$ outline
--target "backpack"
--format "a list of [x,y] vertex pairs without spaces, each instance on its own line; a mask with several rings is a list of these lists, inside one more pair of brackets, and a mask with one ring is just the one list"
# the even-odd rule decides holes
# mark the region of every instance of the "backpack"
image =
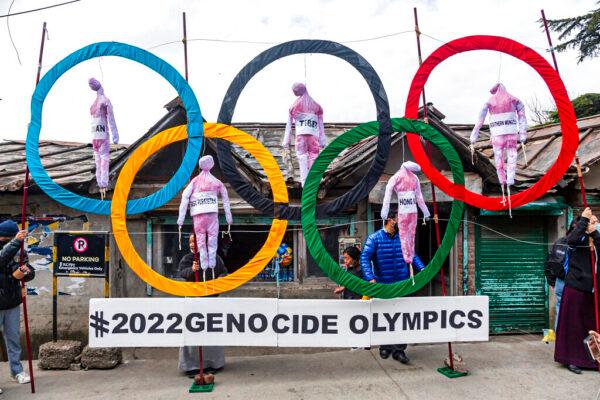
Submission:
[[548,254],[545,265],[545,273],[547,282],[550,286],[554,287],[557,278],[564,280],[566,275],[566,271],[568,267],[568,263],[570,250],[565,237],[564,237],[557,240],[553,245],[551,250]]

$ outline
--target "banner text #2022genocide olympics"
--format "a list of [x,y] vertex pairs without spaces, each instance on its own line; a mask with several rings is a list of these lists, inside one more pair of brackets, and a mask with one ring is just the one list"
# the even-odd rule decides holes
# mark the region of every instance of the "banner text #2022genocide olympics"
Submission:
[[487,341],[489,328],[488,296],[467,296],[463,297],[420,297],[386,300],[374,299],[365,301],[329,300],[284,300],[261,298],[244,298],[90,299],[89,343],[93,347],[134,347],[201,345],[227,345],[301,347],[367,347],[373,345],[400,343],[424,343],[468,341]]

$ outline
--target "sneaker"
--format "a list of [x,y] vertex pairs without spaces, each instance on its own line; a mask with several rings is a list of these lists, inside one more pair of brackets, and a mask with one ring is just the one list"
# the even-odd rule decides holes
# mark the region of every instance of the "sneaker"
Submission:
[[20,384],[25,384],[30,382],[30,377],[26,372],[22,372],[14,376],[12,376],[12,379]]

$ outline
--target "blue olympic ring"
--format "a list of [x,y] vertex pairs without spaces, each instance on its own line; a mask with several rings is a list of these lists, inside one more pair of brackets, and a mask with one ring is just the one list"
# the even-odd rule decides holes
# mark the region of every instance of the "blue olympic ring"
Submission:
[[148,196],[127,202],[127,214],[135,214],[142,213],[161,206],[170,201],[189,180],[201,153],[204,129],[202,116],[196,96],[186,81],[170,64],[149,52],[134,46],[117,42],[99,42],[84,47],[67,56],[46,73],[35,89],[31,103],[31,117],[26,140],[26,159],[32,177],[40,188],[50,197],[68,207],[90,213],[106,215],[110,215],[111,201],[87,198],[74,193],[58,185],[51,179],[41,163],[39,152],[39,139],[41,128],[41,120],[43,104],[48,93],[59,77],[76,65],[89,59],[104,56],[119,56],[143,64],[158,73],[175,88],[185,107],[188,120],[188,141],[183,161],[176,173],[162,189]]

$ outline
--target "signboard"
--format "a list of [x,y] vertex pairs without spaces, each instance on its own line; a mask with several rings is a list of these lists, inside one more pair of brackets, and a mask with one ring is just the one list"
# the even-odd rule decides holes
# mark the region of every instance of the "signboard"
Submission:
[[414,297],[389,300],[307,300],[259,298],[135,298],[91,299],[89,317],[89,342],[91,347],[173,347],[199,345],[305,347],[363,347],[384,344],[488,341],[489,327],[488,296],[449,297]]
[[106,277],[108,272],[108,232],[54,232],[54,269],[53,271],[55,276],[77,276]]
[[54,233],[52,295],[53,293],[52,321],[53,341],[57,341],[58,335],[57,323],[58,313],[58,277],[104,278],[104,295],[107,299],[110,293],[109,270],[109,248],[108,231],[58,231]]

